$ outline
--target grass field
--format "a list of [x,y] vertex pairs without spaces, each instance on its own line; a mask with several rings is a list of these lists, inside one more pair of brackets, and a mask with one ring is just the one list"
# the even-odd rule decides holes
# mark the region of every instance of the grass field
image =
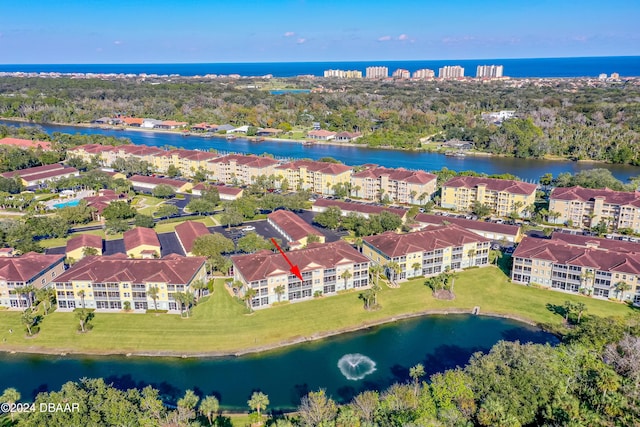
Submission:
[[[247,314],[244,306],[229,295],[221,279],[216,279],[214,294],[201,301],[188,319],[175,315],[108,313],[96,313],[93,330],[85,334],[76,333],[76,321],[73,313],[52,313],[43,320],[40,333],[35,337],[26,339],[20,320],[20,311],[0,311],[0,340],[4,340],[2,347],[16,350],[97,353],[105,352],[122,353],[196,354],[209,353],[232,353],[322,336],[329,332],[367,326],[389,318],[432,310],[470,310],[479,305],[481,313],[493,313],[509,315],[536,322],[561,324],[563,318],[547,308],[548,304],[560,306],[567,300],[582,301],[587,305],[587,313],[602,316],[617,315],[624,316],[636,312],[626,305],[508,283],[503,273],[495,267],[471,270],[461,273],[455,283],[456,300],[450,301],[435,300],[421,279],[403,283],[400,288],[392,289],[384,287],[377,298],[382,308],[376,311],[365,311],[356,291],[299,303],[283,305]],[[13,328],[13,335],[7,332]]]

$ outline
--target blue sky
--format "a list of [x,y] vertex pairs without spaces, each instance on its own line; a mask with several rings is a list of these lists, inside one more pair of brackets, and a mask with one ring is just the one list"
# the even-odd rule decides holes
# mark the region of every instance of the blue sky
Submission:
[[455,1],[301,0],[279,1],[207,0],[109,2],[98,0],[37,0],[17,1],[1,0],[0,27],[0,63],[128,63],[167,62],[237,62],[461,59],[640,55],[640,0],[620,0],[613,3],[592,0],[482,1],[460,0]]

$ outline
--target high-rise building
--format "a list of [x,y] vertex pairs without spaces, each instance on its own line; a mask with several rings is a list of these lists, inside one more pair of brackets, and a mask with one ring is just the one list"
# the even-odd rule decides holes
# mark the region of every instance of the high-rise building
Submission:
[[358,70],[324,70],[324,78],[362,78],[362,72]]
[[503,65],[480,65],[477,67],[476,78],[499,78],[503,77]]
[[434,70],[428,69],[422,69],[415,71],[413,74],[413,78],[422,79],[427,79],[434,78],[435,74]]
[[446,66],[439,69],[439,73],[438,77],[442,79],[451,79],[460,78],[464,77],[464,68],[460,66]]
[[376,79],[387,78],[388,76],[388,68],[383,66],[374,66],[370,67],[366,67],[366,78],[372,79]]
[[410,73],[408,70],[404,69],[398,69],[393,72],[392,77],[402,79],[409,79],[410,77]]

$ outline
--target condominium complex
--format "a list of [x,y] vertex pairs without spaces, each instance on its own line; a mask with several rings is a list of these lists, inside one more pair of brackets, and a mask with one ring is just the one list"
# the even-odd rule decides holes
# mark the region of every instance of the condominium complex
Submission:
[[498,241],[508,243],[516,243],[520,241],[522,237],[520,226],[481,221],[455,217],[451,216],[436,215],[420,213],[415,216],[415,221],[424,226],[434,226],[452,224],[459,226],[482,236],[493,241]]
[[268,215],[267,221],[285,240],[290,249],[297,249],[307,246],[309,236],[316,236],[321,244],[325,242],[325,235],[320,231],[309,224],[293,212],[285,210],[277,210]]
[[574,187],[559,187],[554,189],[550,196],[549,211],[558,213],[557,217],[551,216],[549,220],[559,224],[571,223],[577,226],[583,226],[588,228],[598,225],[601,221],[614,229],[631,229],[636,233],[640,233],[640,192],[636,191],[630,192],[615,191],[607,188],[603,189],[592,189],[576,186]]
[[554,233],[551,239],[542,239],[525,237],[519,245],[513,255],[512,281],[520,283],[534,283],[551,289],[573,293],[583,292],[597,297],[608,298],[616,297],[622,300],[632,300],[635,304],[640,303],[640,244],[564,233]]
[[387,78],[389,75],[388,68],[383,66],[374,66],[370,67],[366,67],[366,78],[371,79],[378,79]]
[[392,73],[392,77],[394,78],[401,79],[409,79],[411,76],[411,72],[410,74],[409,70],[403,69],[397,69]]
[[273,175],[275,171],[275,166],[280,163],[273,158],[250,155],[236,155],[234,154],[214,159],[209,162],[210,164],[209,176],[213,179],[226,183],[234,184],[243,184],[247,185],[252,183],[260,176],[268,176]]
[[414,171],[401,168],[391,168],[379,167],[376,165],[365,165],[365,169],[359,172],[355,173],[351,176],[351,192],[354,197],[370,200],[381,200],[386,196],[392,201],[399,203],[423,203],[429,200],[431,196],[436,190],[437,177],[435,175],[421,171]]
[[442,79],[453,79],[460,78],[464,77],[464,68],[460,66],[447,66],[439,68],[438,77]]
[[17,293],[16,289],[22,288],[28,286],[32,286],[36,289],[40,289],[46,286],[62,274],[65,270],[64,261],[65,255],[45,255],[32,252],[27,253],[20,256],[13,256],[13,251],[9,248],[2,248],[0,251],[0,307],[15,308],[25,308],[31,306],[30,295],[27,293]]
[[[176,292],[192,292],[192,284],[198,280],[206,281],[205,257],[184,257],[174,254],[169,255],[161,259],[129,259],[123,254],[109,256],[89,256],[81,260],[55,279],[53,285],[57,293],[58,307],[63,310],[83,307],[101,310],[122,310],[127,305],[136,310],[156,309],[174,311],[181,309],[174,296]],[[150,292],[153,287],[158,289]]]
[[341,70],[335,69],[337,70],[324,70],[324,78],[362,78],[362,71],[356,70]]
[[499,78],[503,77],[503,65],[478,65],[476,73],[476,78]]
[[414,72],[412,77],[416,79],[431,79],[435,77],[435,73],[434,70],[428,69],[421,69]]
[[275,167],[275,174],[281,176],[288,181],[290,188],[298,188],[320,194],[331,195],[335,193],[335,185],[340,184],[348,186],[353,168],[350,166],[334,163],[305,160],[296,160]]
[[302,281],[290,272],[290,267],[280,254],[265,250],[250,255],[232,256],[234,279],[242,283],[241,293],[250,287],[257,292],[250,302],[253,308],[263,308],[280,301],[297,301],[311,298],[317,295],[332,295],[341,290],[356,288],[364,288],[369,286],[368,275],[369,260],[343,240],[325,244],[315,244],[305,249],[290,251],[286,254],[293,265],[297,265],[301,271]]
[[76,177],[80,175],[80,172],[75,168],[66,166],[59,163],[52,164],[17,170],[0,174],[3,178],[10,179],[15,177],[19,177],[20,181],[26,188],[31,190],[46,186],[48,182],[55,181],[63,178]]
[[[422,231],[403,234],[398,234],[390,232],[363,238],[363,254],[375,263],[387,267],[389,276],[395,280],[400,280],[420,276],[436,275],[448,268],[454,270],[475,266],[481,267],[488,265],[488,254],[490,246],[490,240],[456,225],[451,224],[443,226],[430,227]],[[397,263],[399,272],[395,272],[390,263]]]
[[498,216],[506,216],[515,211],[522,216],[526,215],[526,208],[535,202],[536,185],[519,181],[467,176],[457,176],[443,184],[441,191],[441,207],[465,212],[470,211],[474,202],[479,202],[487,206]]

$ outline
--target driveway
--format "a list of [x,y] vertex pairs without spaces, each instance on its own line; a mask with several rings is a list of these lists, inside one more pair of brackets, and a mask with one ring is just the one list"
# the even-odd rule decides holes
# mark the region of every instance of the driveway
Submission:
[[174,231],[165,233],[157,234],[161,245],[161,254],[163,257],[169,254],[173,253],[178,254],[184,256],[185,254],[179,241]]

